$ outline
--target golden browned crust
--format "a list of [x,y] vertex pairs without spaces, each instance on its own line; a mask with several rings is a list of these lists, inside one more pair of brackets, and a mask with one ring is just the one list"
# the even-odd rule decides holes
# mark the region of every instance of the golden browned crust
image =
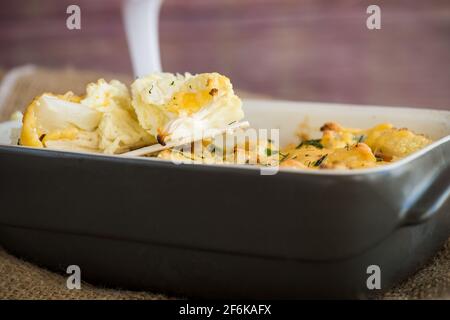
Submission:
[[393,159],[393,157],[388,155],[386,155],[380,152],[375,152],[375,157],[376,157],[383,160],[385,162],[391,162]]
[[218,89],[216,88],[212,88],[209,93],[211,96],[214,96],[218,94]]
[[339,131],[343,128],[340,125],[334,122],[326,122],[320,129],[320,131]]

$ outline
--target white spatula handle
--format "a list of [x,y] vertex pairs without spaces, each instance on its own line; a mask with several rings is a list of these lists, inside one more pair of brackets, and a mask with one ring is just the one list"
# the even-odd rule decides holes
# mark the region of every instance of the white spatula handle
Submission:
[[135,77],[141,77],[154,72],[161,72],[161,66],[158,31],[159,17],[159,13],[162,0],[125,0],[123,4],[123,16],[128,45],[132,62],[133,69]]

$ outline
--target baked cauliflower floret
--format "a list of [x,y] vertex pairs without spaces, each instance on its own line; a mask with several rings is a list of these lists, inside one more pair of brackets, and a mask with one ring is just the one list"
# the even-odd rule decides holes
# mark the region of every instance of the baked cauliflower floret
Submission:
[[132,110],[131,104],[131,100],[128,89],[124,84],[117,80],[113,80],[108,82],[103,79],[99,79],[97,82],[89,83],[86,88],[86,94],[85,98],[81,100],[81,103],[95,109],[99,111],[105,111],[105,109],[113,107],[118,107],[123,109]]
[[234,93],[230,80],[226,77],[216,73],[207,73],[195,75],[185,74],[155,73],[135,81],[132,85],[132,105],[136,112],[140,125],[151,134],[157,137],[158,141],[163,144],[168,141],[199,134],[207,130],[223,128],[233,122],[241,120],[244,116],[241,106],[241,101]]
[[377,156],[378,155],[383,158],[400,158],[405,157],[431,143],[431,140],[424,136],[416,134],[409,130],[404,128],[402,129],[397,129],[388,124],[382,124],[368,131],[366,142]]
[[108,154],[121,153],[126,151],[156,143],[155,139],[139,126],[134,114],[128,110],[114,107],[105,112],[97,130],[99,134],[99,149]]
[[[303,142],[303,143],[296,147],[289,147],[280,154],[284,155],[280,166],[301,168],[322,169],[341,168],[346,169],[350,169],[366,167],[371,167],[376,165],[377,160],[369,147],[363,143],[357,143],[353,145],[335,149],[329,148],[324,148],[321,143],[317,142],[312,144]],[[311,141],[319,141],[317,140],[308,140]]]
[[131,106],[131,100],[126,86],[118,81],[114,80],[109,83],[101,79],[96,83],[90,83],[87,88],[87,94],[84,99],[69,92],[64,95],[44,94],[34,99],[25,112],[21,134],[20,144],[27,146],[40,147],[78,151],[100,152],[107,153],[118,153],[149,144],[154,143],[154,138],[139,126],[135,113]]
[[23,124],[20,139],[20,145],[36,147],[50,147],[55,140],[64,141],[64,149],[74,148],[78,150],[82,150],[91,151],[97,148],[96,142],[97,138],[94,133],[90,139],[82,138],[83,143],[79,144],[80,134],[81,131],[93,132],[99,124],[101,120],[102,114],[95,110],[79,103],[81,97],[75,96],[73,93],[69,92],[64,95],[55,95],[46,93],[34,99],[25,112],[23,119]]
[[326,148],[343,148],[349,145],[353,145],[361,140],[363,133],[361,129],[346,128],[334,122],[328,122],[323,125],[320,129],[323,133],[321,141],[322,145]]
[[372,167],[376,165],[377,160],[369,146],[364,143],[358,143],[354,145],[347,147],[334,150],[328,154],[323,160],[321,164],[321,168],[347,168],[352,169],[357,168]]
[[80,102],[102,113],[102,117],[97,130],[99,137],[99,141],[98,148],[104,153],[111,154],[120,153],[147,145],[155,143],[155,139],[140,126],[131,104],[131,99],[127,87],[115,79],[108,83],[103,78],[94,83],[90,83],[87,87],[87,96]]

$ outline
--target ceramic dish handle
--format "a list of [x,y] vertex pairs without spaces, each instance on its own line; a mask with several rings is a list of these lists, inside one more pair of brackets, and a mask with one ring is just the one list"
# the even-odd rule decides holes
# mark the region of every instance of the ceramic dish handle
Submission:
[[124,0],[123,5],[123,16],[128,45],[132,62],[133,69],[135,77],[141,77],[153,72],[160,72],[161,68],[158,29],[159,19],[159,13],[162,0]]
[[414,225],[422,223],[430,218],[445,204],[450,195],[450,168],[447,167],[443,169],[426,190],[418,198],[407,211],[402,225]]

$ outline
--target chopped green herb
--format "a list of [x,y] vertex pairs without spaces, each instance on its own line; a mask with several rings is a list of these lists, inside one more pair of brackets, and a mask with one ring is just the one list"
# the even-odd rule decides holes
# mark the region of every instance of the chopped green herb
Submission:
[[149,91],[149,94],[152,94],[153,86],[154,85],[152,85]]
[[361,143],[365,141],[366,137],[365,135],[362,135],[357,138],[357,143]]
[[173,86],[174,85],[174,81],[172,81],[170,85]]
[[271,148],[266,148],[265,151],[267,156],[270,156],[274,154],[278,153],[278,151],[274,150],[269,149]]
[[288,153],[286,154],[284,154],[280,152],[279,153],[281,159],[279,160],[280,162],[285,160],[289,155]]
[[328,154],[326,154],[320,158],[315,162],[314,161],[314,166],[317,167],[321,165],[326,158]]
[[323,149],[323,145],[321,143],[321,139],[312,139],[310,140],[306,140],[301,142],[296,148],[297,149],[302,148],[300,147],[310,145],[315,147],[319,149]]
[[216,149],[216,146],[214,144],[210,144],[209,146],[208,144],[207,150],[211,153],[215,153]]

